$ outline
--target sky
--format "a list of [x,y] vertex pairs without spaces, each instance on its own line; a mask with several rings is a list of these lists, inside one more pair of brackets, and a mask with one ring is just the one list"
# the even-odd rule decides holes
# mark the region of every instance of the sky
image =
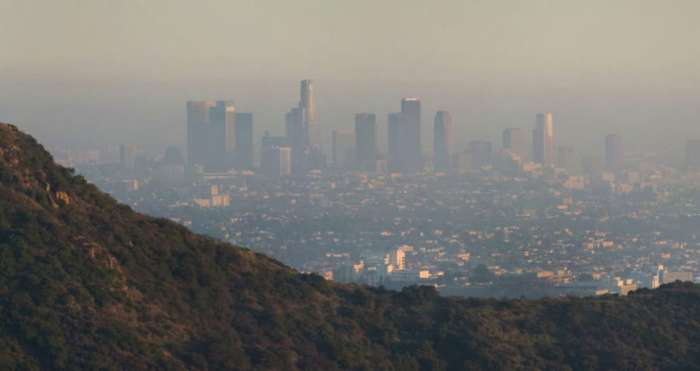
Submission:
[[694,1],[442,0],[431,1],[405,0],[253,0],[190,1],[174,0],[0,0],[0,121],[13,122],[50,145],[83,148],[128,142],[156,148],[184,143],[185,101],[197,99],[235,100],[238,110],[255,113],[257,136],[265,130],[282,134],[284,113],[298,101],[299,80],[309,78],[315,80],[320,124],[330,133],[331,128],[352,129],[355,112],[376,112],[383,126],[388,112],[397,111],[402,96],[419,96],[423,102],[423,141],[429,149],[434,111],[449,110],[454,117],[458,146],[472,139],[497,139],[503,127],[532,128],[536,112],[553,111],[557,142],[584,152],[599,153],[606,133],[621,133],[629,152],[679,153],[686,138],[700,136],[700,2]]

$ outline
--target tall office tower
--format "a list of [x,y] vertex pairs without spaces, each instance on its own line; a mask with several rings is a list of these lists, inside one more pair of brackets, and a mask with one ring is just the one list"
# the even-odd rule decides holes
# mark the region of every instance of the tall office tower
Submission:
[[304,126],[306,133],[307,148],[305,149],[306,155],[304,162],[305,170],[323,170],[326,166],[326,157],[323,151],[323,144],[321,138],[321,130],[318,119],[316,108],[314,85],[312,80],[303,80],[300,84],[300,99],[299,106],[304,112]]
[[277,177],[291,175],[291,148],[287,146],[273,146],[275,147],[270,147],[263,150],[261,156],[261,173],[270,177]]
[[309,169],[308,160],[309,155],[308,140],[308,133],[305,124],[305,109],[298,107],[294,107],[286,115],[285,119],[286,123],[286,134],[291,150],[292,172],[295,174],[303,174]]
[[136,147],[133,145],[125,145],[123,144],[119,146],[120,156],[120,165],[123,169],[128,170],[134,170],[135,166],[136,152]]
[[292,151],[288,144],[287,137],[275,137],[271,136],[266,132],[262,139],[261,151],[260,172],[265,175],[273,177],[278,177],[284,175],[290,175],[292,170]]
[[478,140],[473,140],[468,143],[468,149],[470,157],[470,167],[477,169],[486,166],[491,165],[492,159],[492,145],[490,141]]
[[402,170],[402,160],[400,152],[400,135],[401,113],[389,113],[387,119],[388,124],[387,127],[387,148],[388,152],[387,161],[387,167],[390,173],[399,172]]
[[210,117],[209,144],[208,146],[209,150],[208,161],[204,168],[215,170],[226,170],[234,167],[235,145],[235,129],[236,109],[234,103],[230,101],[217,101],[215,106],[210,108]]
[[291,156],[291,149],[287,146],[278,147],[279,155],[279,172],[280,176],[287,176],[291,175],[292,171]]
[[605,141],[605,160],[607,169],[613,171],[618,171],[622,169],[623,165],[624,156],[622,140],[620,136],[616,134],[611,134],[606,136]]
[[502,145],[503,149],[508,151],[513,154],[517,155],[521,160],[526,160],[528,152],[527,138],[524,130],[517,128],[508,128],[503,131],[502,136]]
[[299,108],[303,109],[305,114],[304,119],[304,126],[306,129],[308,137],[308,144],[312,146],[321,146],[321,141],[320,128],[318,124],[314,91],[314,85],[312,80],[302,80],[300,83],[300,97]]
[[253,113],[237,113],[235,123],[235,149],[236,167],[241,170],[250,169],[253,167],[253,154],[254,150],[253,139]]
[[376,130],[376,116],[372,113],[360,113],[355,115],[356,163],[356,168],[361,171],[373,172],[377,170],[377,153]]
[[316,107],[313,83],[311,80],[302,80],[300,84],[300,99],[298,105],[290,110],[286,116],[286,126],[289,143],[292,153],[292,172],[295,174],[304,174],[313,169],[321,169],[325,167],[325,157],[322,151],[320,129],[317,119]]
[[433,158],[434,164],[434,169],[437,171],[443,171],[445,172],[450,170],[451,155],[453,144],[453,136],[452,119],[450,113],[446,111],[437,111],[434,121],[434,139],[433,150],[434,154]]
[[685,160],[687,168],[692,169],[700,169],[700,139],[694,139],[686,141],[686,156]]
[[399,129],[399,153],[403,164],[401,172],[414,173],[421,171],[423,167],[423,163],[421,141],[421,102],[419,98],[403,98],[401,102],[401,113]]
[[547,166],[554,165],[554,146],[552,113],[545,113],[547,114],[538,113],[536,117],[536,123],[535,128],[533,131],[533,160],[538,163]]
[[334,129],[332,132],[332,161],[335,168],[339,170],[349,170],[355,168],[355,135],[353,131],[347,130],[342,130]]
[[210,108],[214,107],[216,103],[209,101],[190,101],[186,103],[187,111],[187,162],[190,167],[197,165],[204,166],[207,161],[207,154],[209,145],[208,141],[209,135],[209,118]]

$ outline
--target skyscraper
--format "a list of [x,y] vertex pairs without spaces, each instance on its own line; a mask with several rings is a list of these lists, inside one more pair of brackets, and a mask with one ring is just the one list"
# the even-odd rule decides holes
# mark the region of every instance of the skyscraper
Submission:
[[266,132],[262,139],[260,162],[260,172],[265,175],[272,177],[277,177],[291,174],[292,170],[292,151],[288,144],[287,137],[275,137],[271,136]]
[[280,176],[286,176],[291,175],[292,171],[291,164],[291,148],[283,146],[281,147],[277,147],[279,154],[279,172]]
[[624,154],[623,149],[622,140],[620,136],[615,134],[611,134],[606,136],[605,141],[605,161],[607,169],[613,171],[617,171],[621,170],[623,166]]
[[240,169],[251,169],[253,166],[253,154],[254,150],[253,139],[253,113],[237,113],[235,123],[235,151],[236,167]]
[[190,167],[197,165],[205,166],[208,148],[209,110],[216,104],[211,101],[189,101],[187,104],[187,161]]
[[434,164],[434,169],[437,171],[449,171],[453,141],[452,126],[452,119],[450,113],[446,111],[437,111],[434,121],[434,139],[433,150],[434,154],[433,158]]
[[528,147],[527,142],[527,138],[524,130],[517,128],[508,128],[503,131],[502,138],[502,145],[503,149],[508,151],[513,154],[517,155],[521,160],[527,159]]
[[272,177],[286,176],[291,174],[291,148],[287,146],[275,146],[266,148],[262,151],[261,158],[261,173],[267,176]]
[[292,172],[295,174],[304,174],[308,169],[308,154],[309,150],[308,141],[308,137],[305,125],[305,109],[298,107],[294,107],[285,115],[286,127],[286,135],[291,151]]
[[213,170],[224,170],[229,169],[234,166],[235,145],[236,141],[235,136],[235,131],[236,109],[234,103],[230,101],[217,101],[215,106],[209,108],[209,120],[208,141],[207,145],[208,151],[207,159],[205,163],[205,168]]
[[317,119],[316,106],[314,92],[314,86],[312,80],[302,80],[300,83],[300,99],[296,107],[294,107],[286,114],[286,124],[287,134],[292,153],[292,165],[293,173],[298,174],[304,174],[308,171],[314,169],[322,169],[325,165],[325,157],[322,151],[320,129]]
[[554,165],[554,143],[553,124],[552,113],[549,112],[545,114],[539,112],[536,117],[536,123],[535,128],[533,131],[533,160],[538,163],[547,166]]
[[300,97],[299,108],[304,109],[304,126],[307,132],[308,138],[308,144],[312,146],[321,146],[321,141],[320,128],[318,125],[314,89],[314,85],[312,80],[302,80],[300,83]]
[[376,116],[372,113],[360,113],[355,115],[356,162],[357,170],[373,172],[377,170],[377,154],[376,131]]
[[399,152],[402,164],[401,169],[402,172],[413,173],[421,171],[423,166],[421,139],[421,102],[419,98],[403,98],[401,102],[401,113],[399,129]]
[[402,167],[400,150],[399,145],[400,139],[400,135],[401,113],[390,113],[387,117],[387,148],[388,152],[387,161],[387,165],[389,172],[400,172]]
[[221,171],[230,169],[235,167],[248,168],[252,167],[253,151],[252,113],[237,113],[233,101],[187,101],[187,137],[188,167],[201,166],[204,171]]

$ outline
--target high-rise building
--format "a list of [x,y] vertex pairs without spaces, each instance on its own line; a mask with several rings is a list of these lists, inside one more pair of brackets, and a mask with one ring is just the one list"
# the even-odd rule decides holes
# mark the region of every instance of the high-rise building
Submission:
[[474,140],[469,142],[468,146],[468,150],[470,155],[470,167],[477,169],[486,166],[491,165],[492,161],[492,145],[490,141],[480,140]]
[[402,167],[400,149],[399,147],[400,137],[401,113],[390,113],[387,117],[387,148],[388,152],[387,161],[387,165],[389,172],[400,172]]
[[192,167],[196,165],[204,166],[207,161],[207,155],[209,143],[209,116],[210,108],[214,107],[215,103],[211,101],[188,101],[187,105],[187,160],[188,166]]
[[300,99],[298,105],[290,110],[286,116],[286,124],[287,134],[292,153],[292,165],[293,173],[298,174],[304,174],[310,170],[317,169],[321,169],[325,167],[325,157],[322,150],[320,128],[318,124],[314,91],[314,86],[312,80],[302,80],[300,84]]
[[253,138],[253,113],[237,113],[235,123],[235,155],[236,167],[243,170],[253,168],[253,155],[254,151]]
[[334,129],[332,132],[332,160],[334,168],[341,170],[347,170],[355,168],[355,136],[354,131]]
[[187,139],[188,165],[192,167],[198,165],[205,170],[224,170],[233,167],[235,143],[235,128],[236,110],[232,101],[189,101],[187,105]]
[[305,125],[305,111],[303,108],[293,107],[286,115],[286,135],[289,146],[291,149],[292,172],[295,174],[304,174],[308,169],[308,154],[309,150],[307,133]]
[[408,97],[410,98],[403,98],[401,102],[401,112],[399,130],[399,152],[401,160],[401,172],[414,173],[421,171],[423,166],[421,139],[421,102],[419,98]]
[[230,101],[217,101],[215,105],[209,109],[209,115],[208,158],[206,163],[204,164],[206,169],[219,170],[224,170],[229,169],[234,166],[235,146],[236,141],[235,134],[236,109],[234,103]]
[[272,177],[276,177],[290,175],[292,171],[292,149],[290,148],[286,137],[275,137],[271,136],[266,132],[262,139],[261,152],[260,172],[265,175]]
[[278,147],[279,155],[279,162],[280,176],[287,176],[291,175],[292,171],[291,158],[291,148],[282,146],[284,147]]
[[268,148],[275,147],[284,146],[289,147],[289,139],[285,136],[273,136],[266,130],[261,141],[261,151]]
[[305,161],[305,165],[308,170],[321,170],[325,168],[326,164],[326,159],[323,148],[321,128],[319,124],[316,107],[314,84],[312,80],[303,80],[300,84],[300,100],[299,107],[304,110],[304,126],[307,137],[307,155]]
[[700,169],[700,139],[693,139],[686,142],[686,155],[685,157],[686,167],[690,169]]
[[377,170],[377,153],[376,130],[376,116],[372,113],[360,113],[355,115],[356,162],[357,169],[363,171],[373,172]]
[[502,138],[502,145],[503,149],[508,151],[512,154],[516,155],[522,160],[526,160],[528,157],[528,152],[527,137],[524,130],[517,128],[508,128],[503,131]]
[[422,170],[423,165],[420,138],[421,116],[421,104],[419,98],[404,98],[401,102],[401,112],[388,114],[388,155],[389,169],[392,172],[415,173]]
[[535,128],[533,131],[533,160],[537,163],[547,166],[554,165],[554,138],[552,113],[549,112],[545,114],[539,112],[536,117],[536,123]]
[[299,108],[304,109],[304,124],[308,137],[307,142],[312,146],[321,146],[321,141],[320,128],[317,121],[317,116],[313,80],[302,80],[300,83],[300,97]]
[[287,146],[275,146],[263,150],[261,156],[261,173],[270,177],[274,177],[287,176],[291,174],[291,148]]
[[617,171],[621,170],[623,166],[624,156],[622,140],[620,136],[616,134],[611,134],[606,136],[605,141],[605,158],[606,168],[611,171]]
[[434,139],[433,150],[434,154],[433,158],[434,164],[434,169],[437,171],[450,171],[450,163],[453,144],[453,136],[452,119],[450,113],[446,111],[437,111],[434,121]]

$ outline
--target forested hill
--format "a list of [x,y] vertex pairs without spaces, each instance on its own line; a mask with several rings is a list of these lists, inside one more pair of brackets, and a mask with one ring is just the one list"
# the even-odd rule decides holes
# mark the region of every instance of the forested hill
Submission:
[[192,233],[175,223],[138,214],[118,203],[69,170],[54,164],[51,157],[35,140],[10,125],[0,124],[0,369],[172,369],[215,370],[229,369],[314,370],[353,369],[377,370],[482,369],[629,369],[700,369],[700,287],[678,283],[655,291],[641,290],[627,297],[609,296],[589,299],[483,300],[440,297],[433,288],[412,288],[397,292],[331,283],[317,276],[301,274],[265,256]]

